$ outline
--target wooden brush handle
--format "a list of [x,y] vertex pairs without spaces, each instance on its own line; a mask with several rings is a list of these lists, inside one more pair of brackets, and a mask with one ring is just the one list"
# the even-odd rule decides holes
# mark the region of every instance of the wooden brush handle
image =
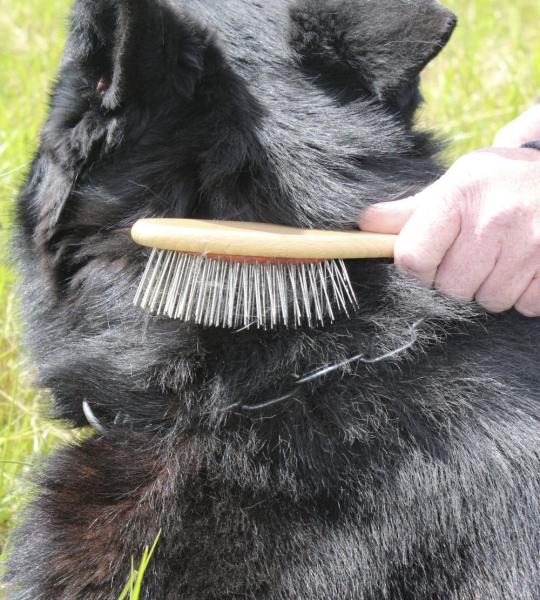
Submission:
[[278,225],[244,222],[185,219],[144,219],[136,222],[131,231],[132,238],[139,245],[163,250],[216,255],[308,259],[392,258],[394,253],[395,235],[369,233],[357,231],[334,231],[302,229]]

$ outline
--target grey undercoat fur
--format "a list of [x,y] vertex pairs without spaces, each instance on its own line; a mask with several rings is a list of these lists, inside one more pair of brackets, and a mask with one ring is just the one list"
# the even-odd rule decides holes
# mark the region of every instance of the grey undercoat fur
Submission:
[[[537,600],[540,501],[538,399],[540,322],[509,312],[494,316],[446,298],[397,275],[389,261],[351,261],[348,267],[361,304],[357,313],[323,328],[279,329],[273,332],[213,330],[144,314],[130,304],[148,253],[131,242],[128,228],[140,217],[157,216],[250,220],[320,228],[353,229],[360,210],[373,201],[403,197],[429,184],[442,172],[432,137],[414,129],[419,73],[447,42],[456,22],[452,14],[433,0],[79,0],[74,7],[69,39],[37,155],[18,202],[16,247],[27,336],[42,386],[51,389],[57,417],[84,427],[84,401],[104,431],[53,454],[39,478],[39,491],[13,541],[7,577],[10,600],[115,600],[127,579],[131,560],[162,531],[162,536],[147,573],[142,597],[146,600]],[[258,411],[241,410],[286,393],[299,375],[360,353],[374,358],[405,344],[418,321],[418,341],[407,350],[375,364],[355,363],[298,389],[293,399]]]

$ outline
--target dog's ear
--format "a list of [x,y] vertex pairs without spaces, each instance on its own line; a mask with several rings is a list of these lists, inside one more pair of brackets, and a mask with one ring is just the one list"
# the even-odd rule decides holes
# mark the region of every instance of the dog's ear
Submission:
[[457,21],[454,14],[435,0],[302,0],[291,9],[293,27],[291,40],[304,66],[337,72],[346,70],[358,80],[366,91],[382,101],[390,101],[406,85],[415,81],[420,72],[441,50],[450,38]]
[[39,155],[21,201],[32,216],[33,239],[40,256],[56,266],[69,254],[73,255],[74,242],[67,233],[75,227],[73,207],[78,203],[78,187],[85,182],[88,174],[96,171],[97,162],[110,163],[112,153],[145,126],[150,115],[155,116],[161,110],[175,110],[189,103],[204,72],[205,53],[211,41],[204,27],[192,21],[189,16],[154,0],[78,0],[73,9],[69,36],[56,88],[52,96],[49,116],[43,131]]
[[206,32],[191,21],[187,15],[174,13],[165,4],[149,0],[78,0],[72,13],[70,35],[67,48],[66,59],[74,62],[94,78],[95,91],[101,96],[102,108],[111,111],[117,110],[128,97],[142,99],[157,88],[163,94],[171,84],[178,92],[191,95],[203,69],[203,53],[208,40]]

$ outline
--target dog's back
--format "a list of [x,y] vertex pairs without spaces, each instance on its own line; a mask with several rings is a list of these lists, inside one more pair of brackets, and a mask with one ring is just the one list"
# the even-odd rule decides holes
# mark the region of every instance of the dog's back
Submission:
[[[386,261],[353,262],[348,267],[360,300],[360,311],[325,328],[225,332],[143,315],[130,304],[146,255],[129,240],[129,227],[141,216],[181,216],[262,221],[308,227],[351,228],[368,202],[408,194],[440,175],[431,136],[413,130],[420,71],[448,40],[456,20],[432,0],[285,1],[225,0],[79,0],[73,15],[71,34],[39,151],[18,204],[17,252],[21,268],[24,312],[42,386],[52,389],[58,416],[80,426],[87,424],[82,404],[86,402],[102,432],[53,456],[42,477],[41,490],[15,540],[9,572],[12,600],[115,600],[128,577],[131,559],[163,531],[146,576],[143,597],[150,600],[328,599],[353,600],[533,600],[538,597],[539,449],[537,363],[540,323],[512,313],[489,317],[400,278]],[[298,374],[360,354],[385,360],[338,370],[303,387],[285,402],[266,403],[289,392]]]

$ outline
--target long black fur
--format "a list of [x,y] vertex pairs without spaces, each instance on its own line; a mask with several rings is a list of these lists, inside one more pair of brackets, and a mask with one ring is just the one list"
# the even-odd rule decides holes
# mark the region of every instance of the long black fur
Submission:
[[[356,261],[348,266],[361,303],[358,313],[324,328],[264,332],[212,330],[143,314],[130,304],[148,253],[131,242],[128,229],[138,217],[185,217],[250,220],[307,227],[352,229],[361,209],[373,201],[403,197],[432,182],[441,173],[432,136],[413,129],[420,70],[444,47],[455,25],[454,15],[432,0],[79,0],[73,10],[70,35],[38,153],[18,202],[16,249],[22,275],[21,292],[28,339],[43,387],[52,389],[57,417],[84,427],[83,401],[87,401],[105,432],[57,452],[44,468],[39,491],[13,541],[7,578],[11,600],[115,600],[127,579],[131,562],[161,529],[163,534],[147,573],[142,598],[149,600],[537,600],[539,596],[539,394],[540,322],[511,312],[492,317],[398,277],[389,261]],[[357,365],[311,383],[288,402],[251,414],[226,408],[236,403],[256,404],[288,392],[294,376],[363,351],[374,356],[402,345],[419,318],[419,342],[406,352],[374,365]]]

